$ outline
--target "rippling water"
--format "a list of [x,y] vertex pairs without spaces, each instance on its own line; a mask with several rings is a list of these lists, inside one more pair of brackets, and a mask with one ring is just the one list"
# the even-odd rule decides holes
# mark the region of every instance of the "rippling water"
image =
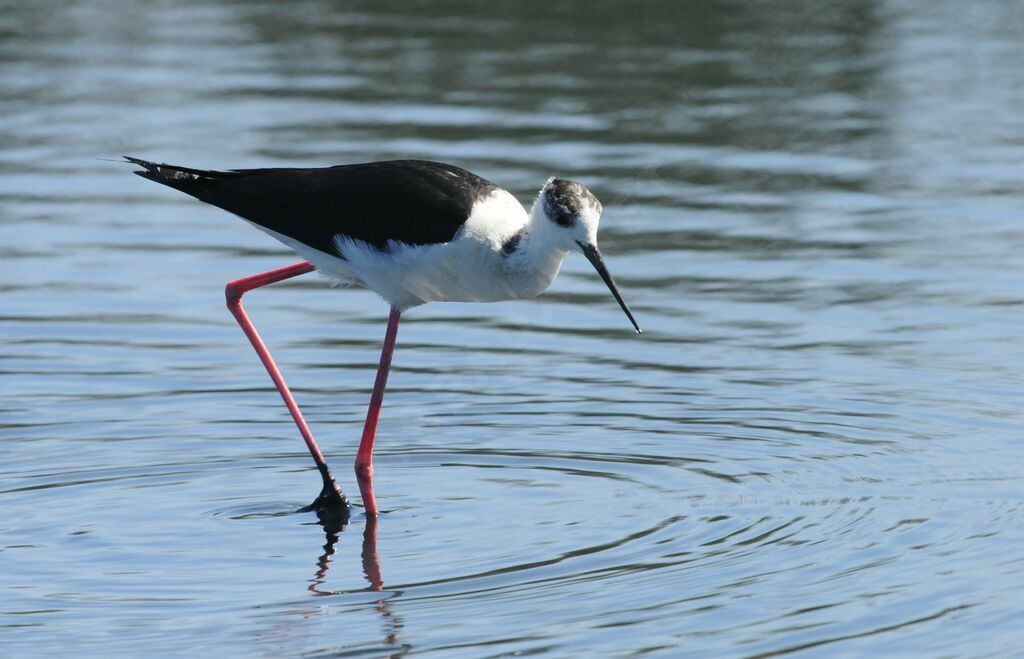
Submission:
[[[985,656],[1020,651],[1024,561],[1021,459],[1024,280],[1024,140],[1024,16],[1013,3],[990,2],[594,3],[406,3],[386,11],[375,4],[156,1],[148,4],[0,2],[0,583],[0,655],[335,655],[427,653],[437,656],[687,654],[762,656],[800,651]],[[379,436],[376,489],[385,514],[376,526],[360,514],[335,534],[295,510],[318,492],[317,476],[286,412],[221,301],[226,280],[293,262],[285,249],[237,219],[131,175],[128,167],[103,160],[123,154],[208,167],[320,165],[410,156],[456,162],[506,186],[527,203],[551,173],[581,179],[605,201],[602,241],[607,261],[647,333],[638,338],[585,260],[572,256],[549,292],[535,301],[479,305],[435,304],[412,311],[403,324]],[[334,291],[309,277],[252,294],[249,304],[346,490],[355,491],[350,467],[384,329],[386,306],[367,291]]]

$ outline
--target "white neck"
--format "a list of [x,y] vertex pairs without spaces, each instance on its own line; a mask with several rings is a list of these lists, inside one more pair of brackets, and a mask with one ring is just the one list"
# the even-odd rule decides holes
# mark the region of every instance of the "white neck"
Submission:
[[545,216],[539,202],[535,202],[531,211],[529,221],[517,235],[518,240],[513,251],[504,257],[506,274],[516,291],[516,297],[535,297],[545,290],[555,278],[568,251],[560,246],[559,228]]

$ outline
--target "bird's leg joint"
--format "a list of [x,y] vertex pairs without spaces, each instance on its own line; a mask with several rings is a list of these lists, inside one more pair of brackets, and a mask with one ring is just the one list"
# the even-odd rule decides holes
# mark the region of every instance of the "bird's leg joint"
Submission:
[[226,302],[229,309],[237,306],[241,303],[241,299],[244,294],[249,289],[239,285],[240,282],[236,280],[228,283],[225,288],[225,292]]
[[371,460],[357,459],[354,467],[357,480],[361,482],[367,482],[372,481],[374,473],[374,468]]

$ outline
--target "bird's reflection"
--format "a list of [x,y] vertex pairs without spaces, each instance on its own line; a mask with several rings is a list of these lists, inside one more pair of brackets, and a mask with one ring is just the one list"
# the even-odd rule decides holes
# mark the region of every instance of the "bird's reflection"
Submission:
[[377,592],[382,591],[382,579],[380,562],[377,547],[377,516],[367,517],[367,522],[364,528],[361,559],[364,575],[370,585],[370,590]]
[[[342,593],[324,588],[341,535],[346,528],[349,517],[347,509],[343,515],[335,510],[321,510],[317,512],[319,521],[325,532],[325,543],[322,548],[323,552],[317,560],[317,568],[308,588],[311,592],[321,595],[334,595]],[[363,574],[369,585],[366,590],[372,592],[383,592],[382,574],[377,544],[377,533],[378,519],[374,516],[368,516],[364,525],[361,552]],[[393,613],[391,601],[397,593],[392,593],[374,601],[374,605],[383,623],[384,636],[380,642],[387,646],[396,646],[399,632],[405,626],[400,618]]]
[[[320,523],[325,532],[325,543],[322,547],[323,551],[317,562],[317,570],[309,586],[311,592],[326,595],[335,593],[333,591],[320,589],[326,581],[340,535],[345,530],[349,517],[346,511],[343,515],[331,510],[321,510],[316,512]],[[361,554],[364,575],[369,584],[368,590],[376,592],[382,591],[382,578],[377,543],[377,532],[378,518],[369,516],[364,527]]]

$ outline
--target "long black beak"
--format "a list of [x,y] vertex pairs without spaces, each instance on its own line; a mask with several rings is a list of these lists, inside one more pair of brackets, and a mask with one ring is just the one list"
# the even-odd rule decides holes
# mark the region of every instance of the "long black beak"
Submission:
[[643,333],[629,308],[623,299],[612,277],[604,264],[602,256],[596,245],[587,244],[577,241],[586,257],[595,268],[614,296],[629,319],[638,334]]

